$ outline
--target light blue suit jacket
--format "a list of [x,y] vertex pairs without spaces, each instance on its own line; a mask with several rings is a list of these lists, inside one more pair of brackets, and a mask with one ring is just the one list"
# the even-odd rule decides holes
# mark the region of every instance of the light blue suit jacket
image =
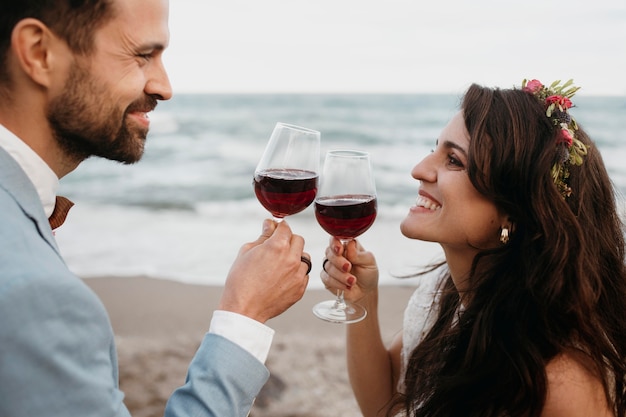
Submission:
[[[118,388],[118,366],[113,333],[108,316],[100,300],[80,279],[70,272],[61,256],[34,186],[13,158],[0,147],[0,417],[130,416],[123,402],[123,394]],[[165,415],[169,417],[246,416],[255,397],[270,375],[262,363],[237,345],[220,336],[207,333],[189,367],[186,384],[174,392],[167,404]]]

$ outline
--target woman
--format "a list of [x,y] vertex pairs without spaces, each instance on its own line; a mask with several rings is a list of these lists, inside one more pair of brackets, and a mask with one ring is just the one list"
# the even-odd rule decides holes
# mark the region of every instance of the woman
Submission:
[[364,416],[405,414],[412,416],[626,416],[626,276],[623,226],[617,212],[612,186],[597,148],[567,112],[576,89],[570,83],[545,86],[534,79],[519,89],[490,89],[473,84],[465,94],[460,111],[443,130],[432,153],[415,166],[411,175],[421,183],[417,200],[400,226],[403,234],[409,238],[441,243],[445,257],[439,278],[423,274],[421,283],[406,309],[404,330],[387,349],[381,339],[377,316],[378,272],[374,256],[354,240],[344,249],[338,240],[330,240],[321,277],[329,291],[344,290],[346,299],[359,302],[371,312],[365,320],[347,327],[347,356],[351,385]]

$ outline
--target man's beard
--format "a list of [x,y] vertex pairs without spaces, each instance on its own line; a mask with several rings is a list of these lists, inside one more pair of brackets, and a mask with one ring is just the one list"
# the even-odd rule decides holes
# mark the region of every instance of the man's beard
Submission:
[[140,160],[143,154],[148,129],[137,125],[129,126],[128,114],[134,110],[149,111],[156,107],[157,101],[153,96],[146,96],[134,102],[123,111],[115,106],[115,100],[105,86],[95,81],[88,71],[75,64],[70,73],[64,92],[50,103],[47,115],[54,137],[62,150],[72,161],[79,162],[91,156],[97,156],[131,165]]

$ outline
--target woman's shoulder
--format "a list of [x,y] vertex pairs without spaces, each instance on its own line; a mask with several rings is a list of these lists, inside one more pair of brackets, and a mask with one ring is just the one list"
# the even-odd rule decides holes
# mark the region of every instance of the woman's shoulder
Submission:
[[558,355],[548,362],[546,366],[547,384],[548,384],[546,400],[542,417],[557,417],[566,416],[570,417],[583,416],[594,416],[601,417],[614,415],[609,408],[602,383],[597,371],[589,360],[581,353],[569,351]]

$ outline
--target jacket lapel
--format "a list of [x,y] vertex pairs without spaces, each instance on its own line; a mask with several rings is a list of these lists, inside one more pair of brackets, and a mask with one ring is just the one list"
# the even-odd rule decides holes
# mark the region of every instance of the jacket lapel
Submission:
[[48,221],[43,210],[43,207],[35,188],[30,180],[19,165],[5,150],[0,147],[0,187],[4,188],[15,200],[22,209],[26,216],[28,217],[35,223],[39,233],[57,253],[61,257],[57,244]]

